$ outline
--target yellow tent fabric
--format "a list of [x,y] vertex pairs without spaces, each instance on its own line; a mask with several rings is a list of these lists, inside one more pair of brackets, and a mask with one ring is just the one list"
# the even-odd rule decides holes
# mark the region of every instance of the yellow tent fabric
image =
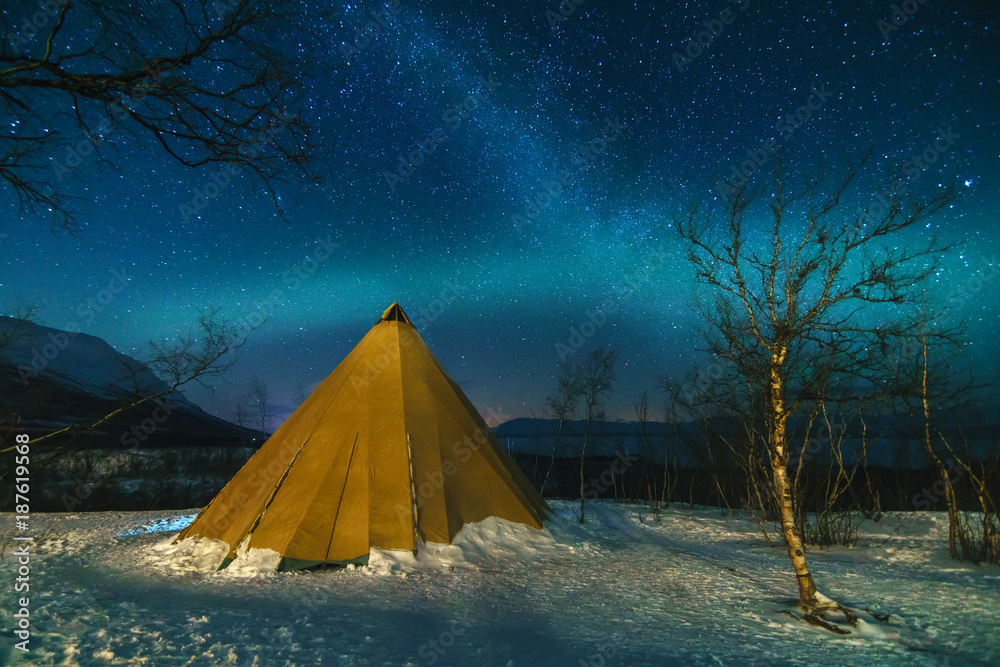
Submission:
[[278,569],[295,569],[320,564],[364,561],[371,548],[416,550],[420,541],[449,543],[465,524],[493,516],[541,528],[549,507],[497,441],[474,406],[437,361],[400,306],[394,302],[362,340],[177,538],[199,537],[219,539],[231,546],[227,564],[248,537],[247,547],[272,549],[283,557]]

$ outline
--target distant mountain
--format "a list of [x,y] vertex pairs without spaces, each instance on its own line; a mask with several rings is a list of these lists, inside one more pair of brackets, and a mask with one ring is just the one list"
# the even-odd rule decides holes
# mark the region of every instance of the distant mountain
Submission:
[[[169,387],[141,362],[116,351],[102,339],[82,333],[75,333],[38,325],[24,320],[0,316],[0,415],[5,429],[14,429],[39,436],[72,424],[88,424],[133,401],[136,396],[146,396],[165,391]],[[95,432],[82,433],[73,444],[89,447],[119,448],[188,445],[237,446],[262,443],[262,433],[232,424],[205,412],[179,392],[173,392],[154,402],[147,402],[114,418]]]
[[[552,439],[558,430],[558,420],[550,419],[526,418],[515,418],[499,425],[492,430],[497,437],[531,438],[536,436]],[[640,425],[636,422],[610,421],[600,423],[597,430],[604,436],[635,436]],[[585,420],[565,420],[560,437],[583,437],[585,426]],[[646,428],[649,435],[656,437],[661,437],[665,434],[674,432],[674,425],[661,422],[647,422]]]

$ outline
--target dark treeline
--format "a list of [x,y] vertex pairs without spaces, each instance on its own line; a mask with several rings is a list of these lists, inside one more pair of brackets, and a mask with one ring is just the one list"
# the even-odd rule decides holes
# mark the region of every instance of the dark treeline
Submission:
[[[996,510],[993,499],[1000,497],[1000,433],[994,411],[955,406],[936,419],[933,434],[911,415],[885,412],[839,414],[821,409],[788,421],[790,482],[803,541],[810,546],[856,546],[862,520],[881,521],[884,512],[943,511],[949,515],[949,546],[954,557],[978,562],[997,562]],[[755,520],[768,544],[782,545],[777,500],[760,451],[752,447],[752,421],[735,414],[703,412],[700,417],[675,424],[643,420],[648,414],[645,395],[636,402],[638,421],[615,422],[562,419],[515,419],[495,429],[499,441],[545,498],[605,500],[638,504],[656,521],[665,508],[707,506],[744,513]],[[586,456],[582,456],[584,436],[589,440]]]
[[[730,510],[756,509],[746,496],[746,480],[739,468],[671,468],[664,474],[662,463],[636,455],[590,456],[585,463],[586,494],[588,498],[649,505],[690,507],[707,506]],[[832,504],[835,510],[850,510],[857,502],[884,511],[903,511],[944,510],[944,494],[936,472],[932,467],[917,469],[899,469],[875,466],[860,469],[846,492]],[[544,496],[555,499],[577,499],[579,495],[579,462],[574,459],[556,459]],[[826,507],[825,485],[835,480],[837,474],[816,470],[806,472],[804,477],[803,510],[816,513]],[[956,484],[956,492],[960,509],[970,511],[978,510],[978,498],[970,484]],[[535,469],[536,458],[529,454],[515,454],[513,458],[538,488],[543,476]],[[1000,479],[990,479],[988,490],[994,495],[1000,495]],[[543,456],[537,460],[543,470],[548,468],[551,458]],[[992,465],[1000,469],[1000,461],[993,459]]]

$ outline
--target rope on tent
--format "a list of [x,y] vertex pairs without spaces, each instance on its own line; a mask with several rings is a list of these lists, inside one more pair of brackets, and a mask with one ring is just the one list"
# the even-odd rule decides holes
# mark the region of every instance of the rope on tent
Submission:
[[419,527],[419,521],[416,488],[414,476],[414,465],[413,461],[411,441],[409,432],[407,430],[407,451],[409,464],[410,482],[411,507],[414,547],[415,553],[418,545],[424,540]]
[[350,473],[354,457],[359,436],[359,431],[356,435],[350,456],[343,487],[338,501],[328,544],[328,548],[326,552],[326,560],[329,561],[333,538],[339,514]]

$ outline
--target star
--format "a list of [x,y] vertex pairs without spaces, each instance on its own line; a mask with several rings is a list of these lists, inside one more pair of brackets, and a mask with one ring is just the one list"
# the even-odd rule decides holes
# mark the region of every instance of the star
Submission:
[[[200,309],[215,307],[236,323],[270,312],[214,394],[192,386],[191,399],[227,419],[254,374],[267,380],[277,401],[289,407],[299,379],[310,387],[324,378],[394,300],[422,321],[420,331],[447,369],[466,380],[471,400],[519,416],[542,412],[562,362],[559,352],[581,337],[583,350],[600,345],[617,349],[623,362],[609,408],[612,417],[628,418],[642,389],[655,390],[661,377],[708,366],[689,266],[674,225],[696,205],[701,215],[717,214],[726,184],[741,178],[766,191],[774,168],[783,164],[798,186],[818,173],[835,174],[871,146],[877,159],[843,196],[842,220],[883,205],[901,185],[908,203],[930,195],[938,184],[961,183],[961,198],[894,242],[902,249],[938,233],[961,250],[945,257],[929,294],[938,305],[958,306],[956,316],[971,316],[969,355],[988,373],[1000,367],[992,341],[1000,306],[989,264],[1000,245],[999,193],[1000,53],[993,43],[997,20],[989,13],[921,7],[919,16],[882,35],[887,6],[826,3],[821,17],[810,4],[733,2],[728,15],[699,3],[584,3],[564,17],[558,3],[464,2],[314,3],[302,26],[288,26],[282,45],[311,58],[297,83],[294,116],[309,124],[324,149],[322,179],[274,181],[271,193],[245,169],[225,180],[214,167],[182,167],[146,136],[140,141],[116,124],[101,135],[119,169],[86,155],[58,187],[83,203],[79,236],[51,233],[45,220],[21,213],[10,189],[0,189],[0,246],[7,311],[19,302],[38,304],[41,323],[61,328],[71,323],[125,351],[191,329]],[[85,138],[60,116],[46,126],[67,140],[48,156],[64,164]],[[99,310],[85,306],[123,268],[134,278]],[[746,220],[750,243],[767,243],[768,210],[753,210]],[[941,132],[955,141],[944,151]]]

